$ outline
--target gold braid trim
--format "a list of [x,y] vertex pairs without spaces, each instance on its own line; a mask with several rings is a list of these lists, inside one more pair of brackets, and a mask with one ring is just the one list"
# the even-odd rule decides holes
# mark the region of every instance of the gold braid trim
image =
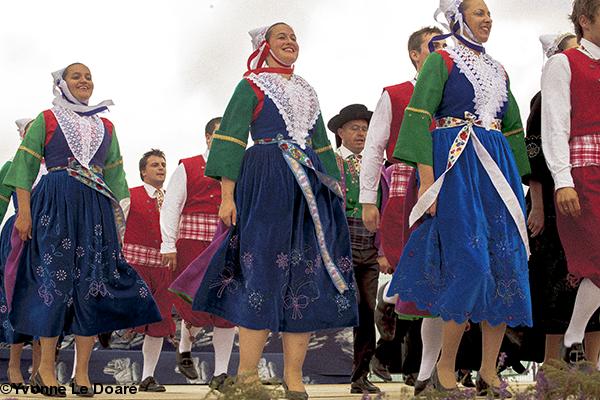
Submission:
[[123,160],[122,158],[112,163],[105,165],[104,170],[111,169],[123,164]]
[[18,150],[22,150],[28,153],[36,158],[41,161],[42,160],[42,156],[38,153],[22,145],[20,146],[19,146]]
[[323,147],[315,150],[316,153],[319,154],[323,153],[329,150],[332,150],[332,146],[330,145]]
[[10,201],[11,200],[7,197],[3,195],[0,195],[0,200],[5,201],[3,202],[9,203]]
[[433,117],[431,113],[427,111],[422,109],[418,109],[411,107],[406,107],[405,111],[410,111],[427,115],[432,122],[433,118]]
[[234,143],[239,145],[245,149],[247,145],[247,143],[233,137],[222,135],[216,133],[214,134],[213,135],[213,139],[217,139]]
[[521,133],[522,132],[525,130],[523,128],[519,128],[511,131],[505,132],[502,134],[506,137]]

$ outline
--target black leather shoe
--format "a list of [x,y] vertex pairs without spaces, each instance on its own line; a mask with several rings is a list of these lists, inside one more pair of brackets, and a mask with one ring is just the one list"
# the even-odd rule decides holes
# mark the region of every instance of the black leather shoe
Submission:
[[101,333],[97,335],[99,343],[100,343],[103,348],[109,348],[110,346],[110,342],[112,335],[112,331],[110,332]]
[[165,392],[166,388],[162,385],[158,384],[153,377],[148,377],[141,382],[140,381],[139,387],[139,391],[150,392]]
[[380,287],[377,294],[377,305],[374,313],[375,323],[380,335],[381,340],[392,341],[395,336],[397,317],[395,313],[395,305],[387,303],[383,300],[383,291],[388,287],[385,285]]
[[198,379],[198,373],[194,365],[193,361],[191,357],[191,352],[186,352],[180,353],[177,350],[176,355],[176,360],[179,371],[187,378],[193,380]]
[[386,365],[382,364],[377,357],[373,356],[371,360],[369,365],[371,373],[375,375],[386,382],[391,382],[392,378],[390,373]]
[[222,373],[222,374],[215,376],[212,377],[209,383],[209,387],[214,390],[219,391],[221,391],[224,386],[226,386],[227,381],[229,377],[226,373]]
[[380,389],[368,380],[367,376],[364,375],[351,383],[351,388],[350,393],[366,393],[373,394],[380,393]]
[[412,386],[414,387],[418,377],[418,374],[414,373],[410,373],[412,374],[405,375],[404,378],[404,384],[408,386]]
[[482,396],[507,399],[512,398],[512,394],[508,390],[504,390],[499,387],[494,387],[489,385],[482,377],[479,373],[476,382],[476,388],[477,396]]
[[579,362],[586,361],[584,347],[582,343],[575,343],[568,347],[565,346],[564,343],[561,343],[561,359],[567,363],[567,364],[571,365],[575,364]]
[[72,393],[78,396],[83,397],[92,397],[94,396],[93,387],[89,387],[83,386],[78,385],[75,379],[73,379],[71,383],[72,391]]
[[427,379],[422,381],[420,380],[416,380],[414,384],[414,396],[418,396],[420,394],[429,386],[431,379],[429,378]]
[[460,369],[457,373],[457,381],[465,387],[468,388],[472,388],[476,387],[475,382],[474,384],[471,372],[472,371],[467,371],[469,372],[465,373],[461,370]]
[[430,379],[432,385],[434,389],[438,391],[443,393],[447,393],[458,392],[459,390],[456,386],[451,388],[447,388],[442,385],[440,381],[438,376],[437,367],[435,367],[433,371],[432,375]]
[[302,392],[298,391],[289,391],[287,385],[284,381],[282,385],[283,386],[285,393],[285,399],[292,400],[308,400],[309,398],[308,394],[306,391]]
[[36,387],[40,392],[43,396],[50,397],[64,398],[67,397],[66,393],[59,391],[59,387],[55,386],[49,386],[45,385],[40,375],[36,374],[31,377],[30,382],[30,386]]

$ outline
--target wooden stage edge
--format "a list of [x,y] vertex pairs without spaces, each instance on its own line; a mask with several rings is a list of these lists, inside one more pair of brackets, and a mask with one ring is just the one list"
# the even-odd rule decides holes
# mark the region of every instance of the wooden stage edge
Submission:
[[[93,399],[110,400],[124,400],[128,399],[145,400],[151,400],[158,399],[169,400],[173,399],[182,400],[203,400],[210,389],[205,385],[166,385],[167,392],[161,393],[155,393],[139,392],[135,394],[97,394]],[[350,385],[308,385],[307,390],[312,400],[359,400],[363,399],[363,395],[357,394],[349,394]],[[386,395],[382,399],[389,400],[412,399],[413,388],[400,383],[376,383]],[[15,394],[14,390],[8,394],[3,391],[0,395],[0,400],[29,399],[36,400],[47,398],[40,394],[36,395],[31,395]],[[513,392],[523,390],[533,383],[512,383],[511,388]],[[71,388],[67,387],[67,398],[76,399],[83,399],[70,393]],[[117,386],[111,386],[115,393]],[[212,396],[207,399],[218,399]],[[370,397],[375,400],[375,394]]]

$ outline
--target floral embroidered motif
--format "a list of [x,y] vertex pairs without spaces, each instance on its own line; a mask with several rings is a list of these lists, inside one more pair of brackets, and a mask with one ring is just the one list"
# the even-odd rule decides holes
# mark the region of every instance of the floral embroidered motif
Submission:
[[264,296],[257,291],[253,291],[248,294],[248,306],[259,314],[262,308],[262,304],[264,303]]
[[534,158],[539,155],[541,150],[539,145],[538,144],[529,142],[526,147],[528,158]]
[[247,268],[252,268],[254,260],[254,258],[253,254],[249,252],[245,252],[243,256],[242,257],[242,261],[243,265]]
[[217,297],[221,298],[223,294],[226,289],[231,293],[235,292],[239,287],[239,281],[235,280],[235,276],[233,270],[227,267],[220,273],[218,280],[214,281],[209,287],[210,289],[219,288],[217,292]]
[[48,253],[45,253],[42,258],[44,263],[44,264],[48,265],[52,263],[53,259],[52,255]]
[[66,271],[61,269],[61,270],[56,271],[56,279],[60,281],[65,281],[67,277],[67,273]]
[[81,270],[79,268],[75,268],[74,270],[73,268],[73,275],[74,279],[79,279],[81,274]]
[[40,219],[40,223],[43,227],[47,227],[49,225],[50,221],[50,217],[47,215],[42,215]]
[[458,44],[455,48],[447,50],[450,56],[457,66],[462,74],[464,74],[473,87],[475,95],[475,113],[482,121],[485,128],[490,129],[494,119],[508,100],[508,92],[506,74],[501,64],[496,61],[486,53],[478,54],[466,46]]
[[101,224],[96,224],[94,228],[94,235],[97,236],[101,236],[103,231],[102,226]]
[[84,256],[85,255],[85,251],[83,247],[82,246],[78,246],[75,251],[77,258],[80,258]]
[[345,256],[340,258],[336,261],[341,271],[345,273],[352,271],[353,267],[351,259]]
[[302,310],[306,309],[309,305],[320,297],[319,291],[317,285],[311,280],[300,285],[295,289],[289,284],[284,285],[281,292],[283,301],[284,309],[292,311],[292,319],[295,320],[303,318]]
[[286,271],[289,269],[289,258],[288,254],[281,253],[277,255],[277,258],[276,263],[278,267],[279,268]]
[[148,291],[146,287],[144,286],[140,286],[138,293],[141,298],[146,298],[148,295]]
[[71,110],[56,105],[52,110],[60,126],[69,147],[74,156],[83,166],[87,168],[90,162],[100,147],[104,138],[105,133],[104,124],[98,115],[88,116],[81,116]]
[[297,266],[302,260],[303,256],[301,252],[299,250],[295,249],[293,250],[292,251],[290,257],[290,262],[293,266]]
[[289,135],[300,147],[304,149],[310,131],[315,124],[320,113],[319,101],[315,91],[304,79],[297,75],[293,75],[287,79],[276,73],[263,73],[259,74],[249,74],[248,79],[257,85],[273,102],[276,106],[285,123]]
[[4,304],[3,303],[0,307],[0,313],[4,314],[7,313],[8,309],[6,305]]
[[343,294],[338,293],[335,297],[335,302],[337,307],[338,315],[341,316],[348,310],[351,308],[351,303],[349,298]]
[[65,250],[70,250],[72,245],[72,241],[70,239],[66,238],[64,239],[63,239],[61,243],[61,247]]
[[520,298],[520,299],[524,299],[525,297],[521,289],[520,289],[518,281],[515,279],[511,279],[509,280],[501,280],[497,282],[497,287],[496,296],[501,298],[505,305],[510,306],[514,303],[514,297],[516,296]]
[[113,272],[113,276],[116,280],[120,279],[120,274],[118,270],[116,268]]
[[229,247],[234,250],[238,248],[239,242],[239,235],[236,234],[231,237],[229,241]]

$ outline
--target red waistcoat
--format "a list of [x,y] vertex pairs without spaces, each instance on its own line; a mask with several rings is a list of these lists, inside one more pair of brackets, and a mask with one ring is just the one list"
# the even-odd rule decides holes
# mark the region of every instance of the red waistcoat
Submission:
[[187,183],[186,187],[187,193],[187,198],[181,214],[196,214],[200,213],[217,215],[221,201],[221,190],[220,183],[216,180],[205,176],[204,174],[206,163],[202,155],[197,156],[180,160],[184,166],[186,173]]
[[564,52],[569,61],[571,72],[571,125],[571,136],[584,136],[594,134],[600,134],[600,60],[594,60],[589,57],[577,49],[570,49]]
[[157,200],[149,196],[143,186],[139,186],[130,189],[130,207],[127,219],[124,243],[129,244],[140,245],[160,250],[161,241],[160,222],[160,213],[157,207]]
[[392,119],[390,129],[390,136],[386,150],[387,160],[390,162],[397,162],[393,157],[393,153],[395,148],[404,115],[404,112],[410,101],[414,90],[414,84],[410,81],[400,84],[384,88],[390,97],[392,109]]

